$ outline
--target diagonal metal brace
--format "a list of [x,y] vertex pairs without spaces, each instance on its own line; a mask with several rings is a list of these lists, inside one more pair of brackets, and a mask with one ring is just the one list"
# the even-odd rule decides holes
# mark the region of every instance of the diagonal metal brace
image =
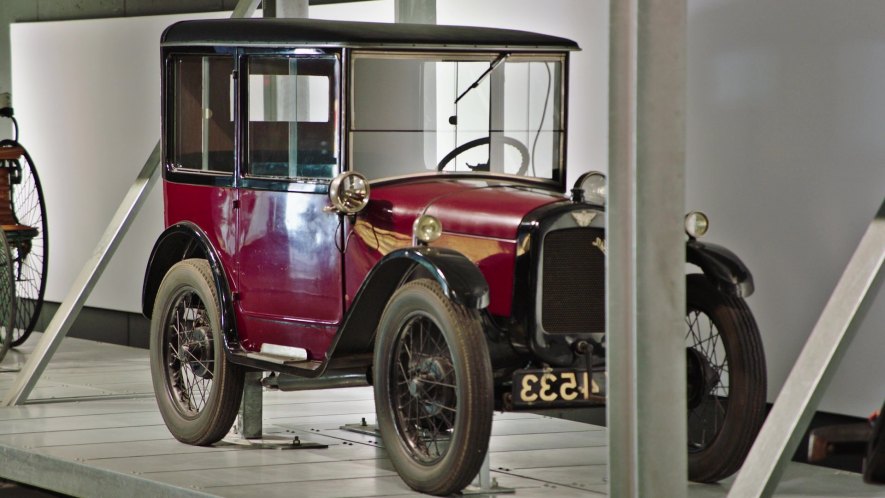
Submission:
[[866,231],[834,290],[785,383],[744,464],[729,492],[728,497],[771,496],[777,486],[786,465],[795,451],[826,389],[876,294],[883,277],[882,266],[885,259],[885,199],[879,212]]
[[[2,402],[2,406],[10,406],[19,405],[25,402],[60,344],[70,329],[87,299],[141,207],[144,203],[151,188],[156,183],[161,157],[161,143],[158,141],[139,174],[118,208],[92,255],[83,268],[49,324],[35,350],[17,377],[14,384]],[[240,0],[232,13],[231,18],[252,17],[261,0]]]

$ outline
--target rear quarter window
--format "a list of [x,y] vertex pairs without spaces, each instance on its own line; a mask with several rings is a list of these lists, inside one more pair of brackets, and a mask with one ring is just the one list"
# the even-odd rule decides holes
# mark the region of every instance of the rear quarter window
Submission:
[[172,119],[170,125],[169,161],[174,169],[220,173],[232,173],[234,169],[234,142],[233,79],[234,61],[233,57],[194,55],[172,55],[171,64],[172,75],[171,88]]

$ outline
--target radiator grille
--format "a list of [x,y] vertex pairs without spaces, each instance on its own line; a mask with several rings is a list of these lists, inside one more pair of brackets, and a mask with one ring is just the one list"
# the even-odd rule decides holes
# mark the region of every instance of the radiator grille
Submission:
[[593,245],[597,238],[604,241],[604,229],[576,228],[559,230],[548,233],[544,239],[541,298],[542,299],[541,322],[546,332],[559,334],[572,333],[603,332],[605,325],[605,257],[602,251]]

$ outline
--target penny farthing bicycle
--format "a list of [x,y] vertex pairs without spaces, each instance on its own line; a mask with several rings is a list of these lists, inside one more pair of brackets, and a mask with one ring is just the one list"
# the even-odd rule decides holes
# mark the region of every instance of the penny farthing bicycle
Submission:
[[[15,128],[14,139],[0,140],[0,226],[7,242],[9,263],[14,284],[14,323],[9,343],[12,348],[23,344],[36,326],[43,303],[46,281],[48,258],[48,236],[45,204],[40,180],[28,151],[18,141],[18,126],[9,109],[8,114],[1,114],[11,119]],[[2,328],[3,268],[0,260],[0,326]]]

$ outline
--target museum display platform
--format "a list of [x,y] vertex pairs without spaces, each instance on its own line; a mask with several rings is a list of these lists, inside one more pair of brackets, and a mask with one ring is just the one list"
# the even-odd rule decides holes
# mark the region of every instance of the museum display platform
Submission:
[[[375,421],[373,397],[370,387],[294,392],[264,392],[264,433],[268,440],[294,439],[323,444],[328,448],[262,449],[232,437],[212,447],[193,447],[176,442],[163,424],[153,396],[146,350],[70,338],[64,341],[25,406],[0,409],[0,477],[59,492],[81,496],[182,497],[186,496],[341,497],[415,495],[394,472],[378,437],[342,430],[341,425]],[[603,427],[529,413],[503,413],[495,416],[491,441],[491,476],[500,486],[514,488],[518,497],[563,497],[605,495],[606,488],[607,437]],[[776,495],[791,496],[884,496],[885,488],[865,485],[857,474],[800,464],[790,464]],[[11,351],[0,367],[0,396],[11,386],[17,373],[8,370],[20,368],[39,340],[39,334],[18,350]],[[690,497],[724,497],[731,480],[719,485],[689,485]]]

